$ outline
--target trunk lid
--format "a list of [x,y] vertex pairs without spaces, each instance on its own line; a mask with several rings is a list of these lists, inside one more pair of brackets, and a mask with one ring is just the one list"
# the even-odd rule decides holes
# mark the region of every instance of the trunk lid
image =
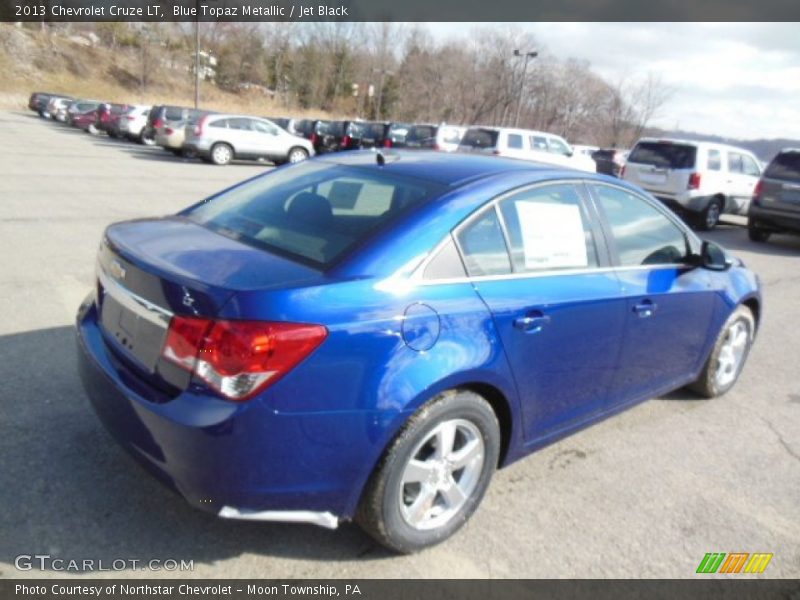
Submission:
[[697,147],[692,145],[663,141],[639,142],[631,153],[626,164],[625,180],[630,181],[655,194],[661,194],[675,195],[687,189],[691,173],[695,171],[697,156]]
[[800,213],[800,151],[795,152],[783,152],[774,158],[765,171],[762,179],[763,185],[761,201],[765,207],[795,213]]
[[107,343],[115,353],[154,383],[184,389],[189,383],[189,374],[160,357],[171,319],[176,314],[213,318],[236,292],[257,289],[262,290],[318,283],[324,276],[320,271],[239,242],[180,217],[123,222],[109,227],[99,251],[97,265],[97,303],[100,326]]

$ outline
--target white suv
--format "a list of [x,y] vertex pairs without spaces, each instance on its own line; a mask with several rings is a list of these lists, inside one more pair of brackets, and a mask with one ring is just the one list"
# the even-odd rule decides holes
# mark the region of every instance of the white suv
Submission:
[[467,130],[462,139],[458,149],[461,152],[480,152],[562,166],[590,172],[596,172],[596,164],[591,157],[581,153],[576,153],[564,139],[554,134],[532,130],[490,127],[472,127]]
[[643,138],[632,149],[624,169],[623,178],[647,190],[668,206],[680,212],[689,212],[698,228],[708,230],[716,226],[722,213],[747,214],[749,203],[762,170],[759,162],[753,154],[745,149],[716,143],[668,139]]

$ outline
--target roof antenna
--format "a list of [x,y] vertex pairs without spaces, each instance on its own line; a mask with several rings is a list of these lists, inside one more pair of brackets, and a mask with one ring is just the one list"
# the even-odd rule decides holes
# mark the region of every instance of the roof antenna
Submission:
[[376,161],[378,166],[383,167],[385,164],[385,158],[383,154],[379,149],[376,153]]

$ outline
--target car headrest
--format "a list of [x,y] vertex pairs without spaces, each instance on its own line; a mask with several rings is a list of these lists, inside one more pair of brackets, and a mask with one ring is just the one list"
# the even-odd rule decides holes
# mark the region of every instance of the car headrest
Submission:
[[288,216],[293,220],[308,223],[316,227],[323,228],[328,226],[332,222],[333,216],[331,205],[327,199],[321,195],[309,192],[302,192],[292,199],[287,211]]

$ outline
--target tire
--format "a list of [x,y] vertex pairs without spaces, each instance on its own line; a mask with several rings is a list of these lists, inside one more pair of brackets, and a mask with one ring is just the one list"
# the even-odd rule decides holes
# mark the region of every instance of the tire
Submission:
[[179,157],[183,156],[183,153],[181,148],[164,148],[167,150],[177,157]]
[[719,222],[722,211],[722,202],[719,198],[715,197],[709,201],[709,203],[706,208],[699,214],[698,223],[698,229],[705,231],[709,231],[715,228]]
[[[462,527],[481,502],[498,462],[501,440],[497,417],[487,401],[474,392],[460,390],[446,392],[429,401],[411,417],[388,447],[368,482],[356,516],[357,523],[380,544],[396,552],[411,553],[444,541]],[[440,459],[438,448],[451,448],[444,451],[444,460]]]
[[772,232],[759,228],[755,225],[751,219],[748,219],[748,236],[751,241],[762,243],[767,242]]
[[[711,398],[721,396],[731,389],[738,379],[751,349],[755,332],[755,322],[752,312],[748,307],[740,305],[730,316],[722,327],[715,343],[714,347],[697,380],[690,384],[689,388],[704,397]],[[739,343],[735,340],[741,335],[745,336]]]
[[286,162],[289,163],[296,163],[305,160],[309,157],[309,152],[303,148],[299,147],[294,147],[289,150]]
[[155,144],[155,140],[154,137],[146,135],[143,130],[139,137],[139,139],[140,143],[147,146],[151,146]]
[[215,164],[220,166],[229,164],[233,159],[234,155],[232,147],[225,143],[216,143],[211,148],[210,155],[211,161]]
[[87,132],[92,135],[96,135],[100,132],[94,124],[90,124],[87,129]]

